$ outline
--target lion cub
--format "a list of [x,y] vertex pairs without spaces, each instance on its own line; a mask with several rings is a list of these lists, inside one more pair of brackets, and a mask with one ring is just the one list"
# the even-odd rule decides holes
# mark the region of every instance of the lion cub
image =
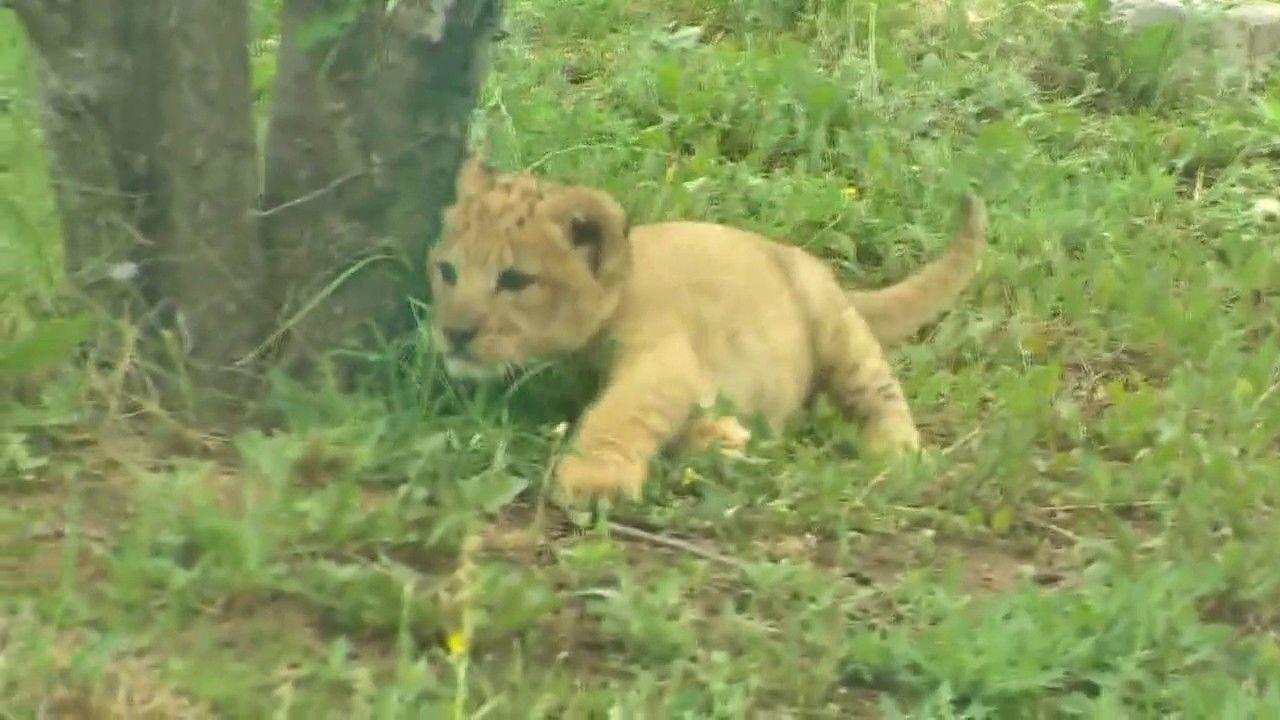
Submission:
[[542,182],[526,174],[498,175],[472,157],[459,172],[456,203],[447,211],[445,235],[428,258],[434,305],[433,337],[454,377],[485,377],[534,360],[554,358],[608,342],[613,352],[607,387],[581,418],[573,449],[557,468],[558,490],[570,501],[600,496],[639,497],[652,456],[669,442],[736,449],[746,441],[745,429],[734,419],[697,414],[723,396],[744,416],[761,416],[777,430],[819,390],[864,426],[864,446],[879,453],[916,450],[920,439],[902,391],[883,355],[882,346],[904,339],[949,307],[973,275],[986,233],[985,209],[977,197],[965,197],[959,231],[946,254],[903,282],[877,291],[845,291],[825,264],[806,252],[735,228],[699,222],[668,222],[631,227],[621,206],[604,191]]

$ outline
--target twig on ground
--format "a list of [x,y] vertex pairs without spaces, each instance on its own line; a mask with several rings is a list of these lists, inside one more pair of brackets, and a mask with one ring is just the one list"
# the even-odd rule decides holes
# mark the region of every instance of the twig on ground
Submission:
[[942,456],[947,456],[972,440],[980,433],[980,428],[975,428],[975,429],[958,439],[949,446],[943,449],[941,452]]
[[1033,517],[1027,517],[1025,521],[1030,524],[1052,533],[1057,534],[1075,544],[1081,543],[1081,538],[1074,533],[1050,522]]
[[104,543],[109,539],[105,533],[83,528],[69,529],[65,526],[59,525],[57,526],[48,526],[32,531],[26,536],[26,540],[33,541],[58,540],[67,538],[72,535],[77,535],[91,542]]
[[621,536],[680,551],[711,561],[728,566],[740,571],[745,570],[746,564],[740,560],[723,555],[690,542],[673,537],[649,532],[638,528],[612,521],[607,521],[610,532]]
[[1036,509],[1043,512],[1069,512],[1083,510],[1098,510],[1164,506],[1170,504],[1169,500],[1137,500],[1133,501],[1088,503],[1076,504],[1067,504],[1043,506]]
[[872,490],[888,476],[888,470],[884,470],[879,473],[870,480],[863,489],[854,502],[858,505],[863,505]]

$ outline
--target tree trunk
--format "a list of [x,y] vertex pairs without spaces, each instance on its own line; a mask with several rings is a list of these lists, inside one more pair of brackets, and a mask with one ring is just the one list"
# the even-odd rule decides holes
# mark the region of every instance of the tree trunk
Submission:
[[9,0],[32,42],[42,89],[45,128],[62,220],[69,278],[116,317],[154,319],[179,337],[188,359],[212,387],[239,392],[245,363],[286,338],[285,357],[303,359],[408,327],[410,297],[425,295],[424,256],[449,201],[482,71],[481,57],[499,17],[499,0],[286,0],[273,108],[265,151],[265,190],[260,204],[250,82],[247,0],[190,0],[158,4],[148,0]]
[[131,279],[152,240],[143,233],[149,153],[134,142],[150,129],[144,119],[156,117],[155,93],[145,84],[150,74],[134,72],[137,66],[154,62],[154,47],[140,38],[130,13],[93,0],[50,4],[39,0],[16,0],[13,6],[30,39],[42,98],[42,124],[50,156],[50,168],[61,218],[66,271],[70,280],[113,314],[127,314],[138,309],[129,301],[138,299],[137,285],[111,279]]
[[[239,360],[248,355],[261,340],[271,316],[265,295],[267,272],[253,214],[258,198],[257,155],[252,118],[247,0],[182,0],[150,13],[161,16],[159,32],[167,49],[161,115],[165,122],[156,157],[161,184],[168,194],[158,249],[165,260],[157,277],[160,297],[171,300],[190,355],[208,365],[206,372],[234,373]],[[217,384],[237,387],[239,383],[221,381]]]
[[258,197],[249,80],[246,0],[190,0],[160,7],[146,0],[16,0],[13,4],[36,52],[44,106],[43,120],[63,226],[64,254],[70,279],[115,316],[157,318],[175,330],[200,377],[216,387],[237,388],[235,365],[261,338],[267,314],[262,305],[265,269],[252,215]]
[[276,299],[294,343],[293,358],[303,359],[321,351],[366,342],[371,332],[395,332],[409,326],[409,298],[425,294],[424,260],[428,243],[438,234],[442,208],[452,200],[453,178],[464,152],[467,129],[483,71],[483,52],[499,18],[499,0],[403,0],[394,4],[371,3],[346,20],[335,20],[350,3],[339,0],[285,0],[275,97],[265,150],[267,171],[263,211],[265,245],[284,294]]

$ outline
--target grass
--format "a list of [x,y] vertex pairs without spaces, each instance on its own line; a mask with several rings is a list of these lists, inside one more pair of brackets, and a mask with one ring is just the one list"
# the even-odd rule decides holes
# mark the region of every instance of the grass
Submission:
[[[598,527],[578,531],[540,507],[557,425],[581,406],[591,386],[555,368],[519,386],[464,394],[450,387],[425,353],[407,373],[394,372],[399,347],[376,351],[385,372],[350,394],[276,379],[268,405],[279,427],[206,437],[121,390],[127,356],[44,374],[0,408],[0,716],[199,713],[222,717],[817,717],[1280,717],[1280,325],[1280,229],[1250,211],[1279,188],[1280,79],[1244,93],[1237,82],[1183,72],[1184,39],[1155,33],[1121,42],[1088,5],[1074,13],[1033,3],[918,4],[856,0],[520,0],[507,4],[510,35],[499,46],[475,126],[498,163],[613,190],[637,220],[684,217],[733,222],[825,255],[852,284],[899,278],[945,245],[957,195],[974,185],[992,208],[992,242],[981,274],[958,310],[893,358],[932,449],[920,462],[880,466],[852,454],[845,424],[823,406],[784,437],[760,439],[743,462],[704,456],[662,460],[643,504],[615,509],[612,519],[712,551],[720,560]],[[56,227],[21,40],[8,17],[0,25],[0,189],[4,330],[13,338],[49,317],[58,289]]]

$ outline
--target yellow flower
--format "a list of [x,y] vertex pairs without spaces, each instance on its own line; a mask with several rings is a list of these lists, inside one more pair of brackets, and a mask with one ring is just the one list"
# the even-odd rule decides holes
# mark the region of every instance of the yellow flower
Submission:
[[846,200],[855,200],[859,195],[859,189],[853,185],[849,185],[842,190],[842,194]]
[[460,656],[466,652],[469,644],[466,637],[460,632],[451,632],[446,639],[446,644],[449,654],[454,657]]

